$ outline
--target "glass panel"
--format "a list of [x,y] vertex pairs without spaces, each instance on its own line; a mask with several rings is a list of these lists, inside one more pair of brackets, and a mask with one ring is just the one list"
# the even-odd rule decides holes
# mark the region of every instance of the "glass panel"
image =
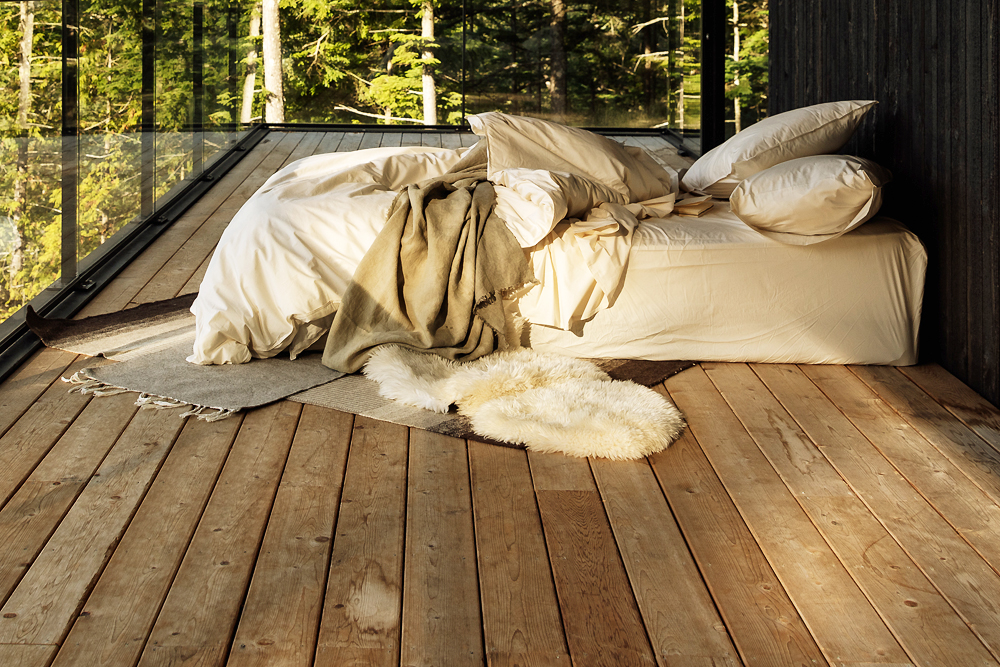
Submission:
[[83,258],[109,239],[111,235],[140,213],[141,191],[140,165],[142,145],[139,127],[141,119],[142,65],[141,8],[122,14],[120,5],[96,0],[80,7],[79,112],[80,147],[77,219],[78,227],[78,256]]
[[203,158],[206,166],[210,165],[227,149],[236,143],[239,137],[237,124],[239,120],[240,104],[240,89],[238,36],[241,8],[238,3],[227,0],[207,0],[203,9],[204,17],[203,37],[204,45],[204,69],[203,121],[204,125]]
[[160,200],[173,189],[181,186],[180,182],[202,166],[194,161],[195,140],[194,122],[194,87],[192,79],[193,53],[193,3],[189,0],[156,0],[157,27],[155,43],[155,126],[156,130],[155,153],[154,200]]
[[726,138],[767,116],[768,102],[767,98],[769,81],[768,66],[768,17],[767,0],[726,0],[729,19],[728,24],[731,36],[726,61]]
[[31,2],[0,3],[0,60],[5,66],[0,69],[0,322],[59,278],[61,253],[61,3],[56,0],[35,0]]

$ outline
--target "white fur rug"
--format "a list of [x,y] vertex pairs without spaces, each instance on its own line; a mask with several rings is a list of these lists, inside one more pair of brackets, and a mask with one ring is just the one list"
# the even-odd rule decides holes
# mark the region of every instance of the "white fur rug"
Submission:
[[629,381],[615,381],[589,361],[539,353],[523,348],[506,352],[495,353],[472,362],[458,363],[433,355],[394,346],[382,346],[374,352],[364,369],[364,374],[379,383],[381,396],[437,412],[447,412],[453,403],[470,420],[476,433],[499,441],[520,444],[533,451],[558,452],[581,457],[599,457],[619,460],[639,458],[663,450],[679,436],[685,425],[682,415],[667,399],[650,389]]

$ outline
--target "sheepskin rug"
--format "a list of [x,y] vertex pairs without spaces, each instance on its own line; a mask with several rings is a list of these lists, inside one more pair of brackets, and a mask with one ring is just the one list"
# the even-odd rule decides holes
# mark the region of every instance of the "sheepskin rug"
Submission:
[[537,352],[524,348],[492,354],[471,362],[461,363],[395,346],[382,346],[372,353],[363,374],[379,383],[381,396],[437,412],[447,412],[452,404],[471,421],[474,432],[499,441],[522,445],[537,452],[558,452],[581,457],[599,457],[618,460],[639,458],[663,450],[680,435],[685,425],[682,415],[666,398],[646,387],[627,381],[615,381],[589,361]]

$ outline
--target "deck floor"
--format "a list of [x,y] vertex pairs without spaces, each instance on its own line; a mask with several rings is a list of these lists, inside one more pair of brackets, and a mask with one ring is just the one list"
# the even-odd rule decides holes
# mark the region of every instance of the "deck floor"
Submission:
[[[908,368],[699,364],[660,386],[686,415],[690,429],[667,451],[634,463],[585,460],[499,448],[286,401],[214,423],[183,421],[172,411],[138,410],[129,395],[94,398],[69,393],[60,379],[88,360],[45,348],[0,387],[0,666],[321,665],[907,665],[998,665],[1000,644],[1000,412],[934,364]],[[456,146],[470,138],[452,134],[272,133],[91,303],[83,314],[97,314],[196,290],[215,242],[239,206],[280,165],[313,152],[425,142]]]

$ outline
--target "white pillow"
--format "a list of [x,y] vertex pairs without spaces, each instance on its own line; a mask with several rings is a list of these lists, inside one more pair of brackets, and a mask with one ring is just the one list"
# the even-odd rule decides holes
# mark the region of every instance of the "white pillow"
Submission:
[[791,159],[813,155],[835,153],[850,139],[864,115],[875,105],[876,101],[843,101],[813,105],[768,117],[740,132],[699,158],[683,176],[682,185],[686,190],[698,190],[720,198],[727,198],[739,182],[764,169]]
[[765,236],[787,244],[807,245],[834,238],[855,228],[875,215],[881,204],[881,187],[891,180],[891,174],[871,161],[856,157],[839,155],[820,155],[789,160],[764,170],[742,181],[732,193],[730,200],[731,210],[746,224]]
[[468,117],[472,130],[478,135],[486,138],[488,149],[488,178],[493,181],[495,172],[519,168],[576,174],[606,185],[626,198],[628,202],[637,202],[662,196],[670,192],[671,177],[669,173],[642,151],[633,152],[617,141],[580,129],[532,118],[489,112]]

